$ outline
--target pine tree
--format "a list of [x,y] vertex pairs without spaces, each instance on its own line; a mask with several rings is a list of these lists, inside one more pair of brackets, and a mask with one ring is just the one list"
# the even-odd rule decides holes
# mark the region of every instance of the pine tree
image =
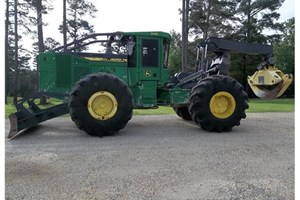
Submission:
[[[282,39],[278,43],[274,44],[274,57],[276,62],[276,66],[287,74],[295,74],[295,18],[292,18],[287,20],[283,23],[284,27],[284,30]],[[285,93],[288,97],[293,97],[295,88],[294,84],[293,83]]]
[[[87,0],[67,0],[67,13],[66,26],[67,30],[66,31],[68,35],[67,40],[70,42],[74,42],[74,46],[78,46],[81,45],[77,42],[80,38],[88,35],[94,33],[94,27],[88,21],[88,17],[90,17],[94,18],[97,11],[96,7],[89,1]],[[85,48],[80,48],[75,51],[79,51],[86,50],[86,46]],[[63,25],[60,25],[59,28],[60,31],[63,32]]]
[[170,45],[169,60],[169,69],[171,74],[174,74],[181,71],[181,66],[182,62],[181,57],[182,57],[181,44],[181,34],[174,31],[174,30],[170,33],[172,40]]
[[[25,3],[28,8],[28,9],[35,12],[36,17],[32,16],[28,16],[29,19],[31,23],[30,25],[32,26],[36,26],[37,27],[36,30],[31,31],[30,33],[33,34],[34,38],[37,38],[38,42],[38,52],[44,52],[45,50],[44,40],[43,31],[43,26],[47,25],[43,22],[43,15],[49,14],[49,12],[53,10],[52,1],[53,0],[48,1],[36,0],[24,0],[24,5]],[[36,53],[35,51],[34,55]]]
[[[285,0],[236,0],[237,5],[236,5],[235,32],[229,36],[236,40],[251,43],[267,44],[271,42],[277,41],[280,37],[275,31],[282,31],[282,24],[275,21],[279,19],[280,15],[277,11]],[[239,76],[233,76],[242,83],[246,91],[248,91],[247,77],[255,72],[257,66],[261,60],[263,56],[253,56],[237,54],[237,55],[232,56],[232,67],[231,71],[236,71],[232,74]],[[267,35],[263,32],[266,30],[273,31],[274,33],[270,35]]]
[[8,56],[9,50],[9,23],[10,25],[9,16],[9,0],[6,0],[6,4],[5,19],[5,104],[9,103],[8,102],[9,83],[9,70],[10,72],[9,65],[9,54]]
[[[277,11],[281,6],[284,0],[237,0],[236,15],[240,17],[236,18],[237,27],[236,25],[236,32],[234,33],[235,37],[242,41],[249,42],[256,42],[263,43],[267,42],[268,38],[264,35],[263,31],[267,29],[272,30],[282,30],[282,24],[275,21],[279,19],[280,15]],[[270,38],[277,37],[274,33],[273,35],[269,36]]]
[[19,95],[21,84],[20,79],[24,70],[30,70],[30,66],[28,61],[30,60],[32,56],[30,50],[29,52],[28,47],[23,47],[22,42],[28,34],[33,34],[36,32],[32,30],[31,23],[35,19],[29,15],[31,7],[28,3],[23,0],[6,0],[6,17],[5,36],[6,40],[5,51],[6,59],[5,63],[6,75],[5,73],[6,85],[5,99],[7,103],[7,98],[9,94],[13,94],[14,98],[14,102],[16,102]]
[[191,32],[198,38],[206,39],[210,36],[223,36],[234,31],[232,21],[235,20],[235,9],[236,3],[231,0],[192,0],[190,7],[190,22]]

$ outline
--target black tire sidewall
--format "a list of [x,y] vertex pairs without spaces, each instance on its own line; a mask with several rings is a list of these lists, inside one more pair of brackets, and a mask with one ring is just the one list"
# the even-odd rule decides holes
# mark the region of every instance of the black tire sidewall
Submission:
[[177,115],[183,119],[188,121],[192,120],[191,116],[188,110],[188,107],[173,107],[173,109],[176,113]]
[[[241,95],[241,90],[236,86],[232,84],[235,80],[231,79],[233,78],[222,76],[213,76],[212,83],[213,81],[214,88],[211,90],[210,91],[208,98],[207,97],[208,108],[210,108],[210,102],[212,97],[217,93],[220,92],[227,92],[233,96],[235,101],[235,108],[233,112],[229,117],[222,119],[215,116],[213,114],[211,110],[212,109],[209,109],[209,112],[211,116],[211,118],[215,118],[214,120],[225,123],[227,123],[230,121],[231,121],[237,117],[236,115],[241,112],[240,108],[242,108],[242,103],[240,93]],[[227,79],[229,84],[222,84],[225,83],[221,80],[219,81],[218,79]]]
[[[189,110],[192,115],[193,120],[203,128],[203,129],[213,131],[229,131],[234,126],[239,124],[240,119],[245,117],[245,110],[249,104],[245,105],[245,101],[247,101],[247,96],[242,87],[237,81],[230,77],[226,76],[218,75],[214,75],[216,76],[211,76],[202,80],[192,89],[191,94],[191,104]],[[233,96],[235,101],[235,109],[232,114],[228,117],[223,119],[215,116],[212,112],[210,108],[210,102],[212,97],[219,92],[227,92]],[[193,106],[197,105],[198,100],[201,108],[199,113],[195,114]]]
[[[132,116],[132,110],[133,106],[132,99],[132,94],[125,82],[120,79],[116,76],[111,74],[101,73],[96,73],[85,77],[78,82],[73,89],[70,96],[69,102],[70,114],[72,119],[79,128],[85,130],[88,134],[97,135],[105,135],[117,131],[125,126],[129,118],[133,117]],[[88,110],[88,101],[91,96],[97,92],[101,91],[110,92],[116,99],[118,103],[118,108],[115,114],[112,118],[105,120],[98,120],[91,116]],[[76,104],[76,106],[72,106],[72,102]]]

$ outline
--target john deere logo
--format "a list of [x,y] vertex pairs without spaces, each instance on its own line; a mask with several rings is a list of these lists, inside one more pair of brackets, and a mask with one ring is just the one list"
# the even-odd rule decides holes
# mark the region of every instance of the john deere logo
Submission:
[[145,72],[145,77],[150,77],[151,76],[151,72],[152,71],[148,70],[146,71]]

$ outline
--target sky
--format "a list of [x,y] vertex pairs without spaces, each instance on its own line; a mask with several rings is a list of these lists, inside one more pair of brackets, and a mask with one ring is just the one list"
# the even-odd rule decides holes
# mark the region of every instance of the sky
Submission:
[[[90,18],[89,20],[92,25],[94,25],[95,32],[101,33],[120,31],[126,32],[135,31],[162,31],[169,32],[174,29],[179,32],[181,29],[180,17],[178,9],[181,7],[182,1],[180,0],[108,0],[91,0],[98,10],[94,19]],[[58,34],[57,27],[62,21],[62,1],[58,0],[54,0],[54,9],[50,15],[52,17],[45,16],[44,21],[48,23],[48,27],[45,27],[45,36],[53,36],[55,30]],[[62,36],[57,41],[62,41]]]
[[[94,25],[95,32],[109,32],[122,31],[126,32],[135,31],[160,31],[169,32],[174,29],[177,32],[181,32],[181,17],[179,13],[179,9],[182,5],[182,0],[108,0],[91,0],[98,10],[94,19],[90,18],[89,20],[92,25]],[[58,26],[62,21],[62,0],[53,0],[54,10],[48,15],[44,15],[44,22],[50,24],[44,28],[44,34],[46,38],[55,35],[57,40],[62,44],[62,34],[59,34],[58,30]],[[283,21],[295,16],[295,11],[294,0],[286,0],[279,10],[281,17],[279,21]]]

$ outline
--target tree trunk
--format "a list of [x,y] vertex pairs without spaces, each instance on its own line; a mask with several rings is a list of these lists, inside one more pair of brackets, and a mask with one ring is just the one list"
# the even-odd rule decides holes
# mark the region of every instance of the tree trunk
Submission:
[[[43,33],[43,26],[42,13],[43,9],[42,4],[42,0],[37,0],[36,3],[37,16],[37,20],[38,38],[38,44],[39,52],[44,52],[45,48],[44,46]],[[40,104],[43,105],[47,104],[47,102],[46,97],[42,96],[41,96],[40,100]],[[37,65],[37,81],[38,79],[37,85],[38,90],[39,88],[39,65]]]
[[15,38],[15,50],[14,54],[15,64],[14,68],[15,68],[14,85],[14,95],[13,99],[14,103],[16,103],[18,98],[18,87],[19,77],[19,73],[18,50],[18,19],[17,14],[18,0],[14,0],[14,20]]
[[251,0],[248,0],[248,4],[247,17],[247,23],[246,42],[248,43],[252,42],[250,41],[251,29]]
[[186,62],[185,60],[186,56],[185,58],[186,50],[186,37],[185,35],[186,31],[185,33],[186,19],[186,0],[182,0],[182,70],[184,73],[185,69],[186,65],[185,67]]
[[43,27],[42,12],[43,8],[42,7],[42,3],[41,1],[43,0],[37,0],[36,4],[37,16],[37,21],[38,37],[38,44],[39,52],[44,52],[44,48],[43,31]]
[[8,81],[9,71],[8,54],[9,45],[8,40],[8,35],[9,19],[9,2],[10,1],[6,0],[6,11],[5,28],[5,104],[9,103],[8,102]]
[[182,70],[183,72],[187,70],[186,69],[188,65],[188,53],[187,55],[188,47],[188,33],[189,29],[188,25],[189,15],[189,0],[182,0]]
[[248,80],[247,66],[246,68],[247,64],[247,55],[244,55],[243,58],[244,60],[242,68],[243,72],[243,83],[242,83],[244,87],[245,92],[248,94],[249,94],[248,83],[247,78]]
[[67,18],[66,20],[66,0],[63,0],[63,39],[64,51],[67,51],[66,45],[67,43],[67,34],[66,30],[67,32],[66,22]]
[[[251,0],[248,0],[248,4],[247,17],[247,24],[246,37],[245,42],[250,43],[251,41],[250,34],[251,36]],[[247,79],[247,67],[248,63],[247,58],[249,56],[245,55],[243,57],[244,60],[242,70],[243,78],[243,82],[244,90],[245,90],[248,95],[249,93]]]
[[211,9],[211,4],[210,0],[208,0],[207,10],[205,22],[205,29],[203,34],[203,38],[205,41],[208,37],[208,33],[210,25],[210,21]]
[[48,104],[47,99],[47,98],[49,98],[44,95],[43,94],[40,98],[39,105],[47,105]]
[[[74,48],[75,47],[74,51],[77,52],[78,52],[78,49],[75,48],[78,46],[77,42],[78,32],[77,34],[78,30],[77,25],[74,26],[74,27],[74,42],[73,40],[74,44]],[[75,24],[77,24],[77,6],[74,10],[74,20]]]

